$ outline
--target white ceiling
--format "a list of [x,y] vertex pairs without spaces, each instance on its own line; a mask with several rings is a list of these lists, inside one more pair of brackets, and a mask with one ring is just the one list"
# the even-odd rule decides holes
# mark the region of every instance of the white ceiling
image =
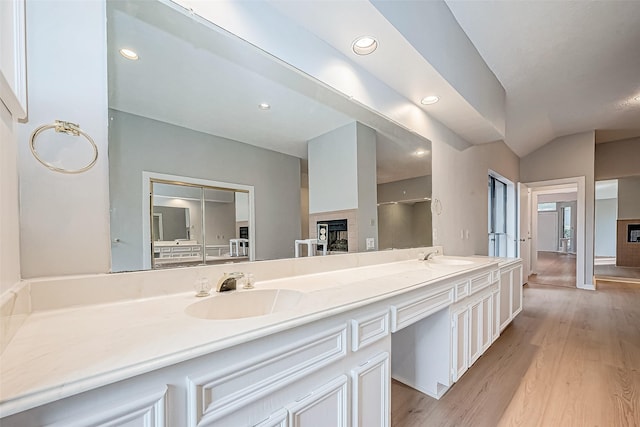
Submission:
[[[506,91],[506,134],[503,138],[478,114],[462,98],[368,1],[270,0],[281,11],[346,55],[350,55],[350,43],[359,34],[376,35],[380,41],[380,49],[368,57],[353,60],[413,102],[429,90],[441,94],[441,101],[426,111],[471,143],[475,144],[503,139],[518,156],[526,155],[557,137],[590,130],[623,133],[625,138],[640,136],[640,102],[632,99],[640,95],[640,1],[483,1],[446,1],[456,20]],[[402,2],[403,9],[414,7],[417,14],[421,11],[419,2]]]
[[634,101],[633,97],[640,96],[640,1],[464,1],[448,0],[447,4],[457,20],[506,90],[506,142],[519,157],[528,154],[556,137],[591,130],[636,130],[625,133],[625,137],[640,136],[640,101]]

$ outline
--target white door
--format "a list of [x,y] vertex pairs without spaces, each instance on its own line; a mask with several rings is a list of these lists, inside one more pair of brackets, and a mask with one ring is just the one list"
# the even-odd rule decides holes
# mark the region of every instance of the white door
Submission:
[[530,219],[531,205],[531,195],[528,187],[522,183],[518,183],[519,213],[519,226],[518,228],[519,234],[518,238],[519,242],[519,256],[523,261],[523,266],[525,277],[526,278],[530,275],[531,271],[531,223]]

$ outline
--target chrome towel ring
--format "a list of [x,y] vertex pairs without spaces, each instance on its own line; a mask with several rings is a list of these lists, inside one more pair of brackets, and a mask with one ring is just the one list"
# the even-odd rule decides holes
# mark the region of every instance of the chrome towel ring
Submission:
[[[75,174],[84,172],[90,169],[97,162],[98,156],[98,149],[93,139],[76,124],[58,120],[57,120],[52,124],[43,125],[35,129],[31,135],[30,142],[30,149],[35,158],[42,164],[52,171],[69,174]],[[58,133],[62,132],[74,136],[83,136],[92,146],[94,153],[92,161],[88,164],[78,169],[66,169],[55,166],[39,157],[35,148],[35,140],[41,133],[52,128]]]

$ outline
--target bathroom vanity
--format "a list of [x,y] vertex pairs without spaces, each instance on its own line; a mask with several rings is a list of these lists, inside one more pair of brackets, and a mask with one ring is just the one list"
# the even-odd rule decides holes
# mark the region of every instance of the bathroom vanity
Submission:
[[[64,426],[115,425],[140,426],[390,426],[390,383],[392,377],[439,399],[499,336],[501,330],[522,310],[522,267],[520,259],[438,256],[428,261],[418,261],[419,249],[234,264],[233,269],[256,274],[256,289],[231,291],[197,299],[186,279],[220,274],[226,266],[209,266],[198,269],[180,270],[105,275],[73,279],[74,284],[30,283],[31,299],[42,299],[64,286],[69,293],[84,283],[90,290],[103,289],[111,279],[113,297],[76,298],[75,305],[62,307],[53,302],[34,301],[34,309],[4,351],[1,361],[0,415],[2,427],[47,425]],[[145,288],[153,279],[166,284],[182,276],[182,287],[167,284],[163,295],[145,296]],[[121,299],[115,293],[126,288],[138,296]],[[183,292],[168,292],[171,285]]]

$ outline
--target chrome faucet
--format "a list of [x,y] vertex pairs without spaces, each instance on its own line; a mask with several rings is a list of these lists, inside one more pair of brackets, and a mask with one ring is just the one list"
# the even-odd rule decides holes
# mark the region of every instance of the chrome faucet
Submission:
[[238,279],[244,278],[244,274],[240,272],[234,272],[232,273],[224,273],[222,277],[218,281],[215,290],[217,292],[224,292],[238,289],[237,288],[237,283]]
[[428,260],[426,261],[433,259],[434,256],[440,253],[438,249],[436,249],[426,253],[422,260]]

